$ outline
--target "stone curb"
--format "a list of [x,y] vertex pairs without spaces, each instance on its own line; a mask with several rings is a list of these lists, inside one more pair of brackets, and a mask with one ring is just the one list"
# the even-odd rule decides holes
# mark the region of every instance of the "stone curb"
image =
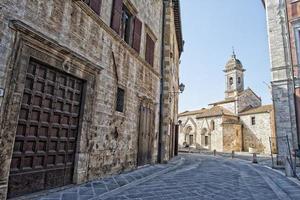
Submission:
[[96,197],[89,199],[90,200],[103,200],[119,193],[131,187],[138,185],[156,177],[169,172],[177,168],[181,165],[183,164],[184,158],[180,158],[180,159],[178,162],[177,160],[174,162],[177,162],[175,166],[173,166],[167,167],[167,168],[155,173],[140,179],[127,184],[123,186],[117,188],[113,190],[107,192]]

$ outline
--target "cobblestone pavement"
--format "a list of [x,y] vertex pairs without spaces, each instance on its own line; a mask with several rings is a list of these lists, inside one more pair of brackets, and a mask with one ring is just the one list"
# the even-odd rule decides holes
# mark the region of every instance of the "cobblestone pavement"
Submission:
[[[195,200],[199,199],[210,200],[264,200],[268,199],[277,200],[288,200],[292,199],[296,200],[300,200],[300,186],[281,174],[264,166],[259,165],[237,159],[226,158],[221,156],[214,157],[209,155],[193,154],[181,154],[177,159],[167,165],[160,165],[147,167],[139,170],[117,176],[110,179],[99,180],[42,197],[41,200],[79,200],[83,199],[102,200],[119,200],[123,199],[146,200],[159,200],[170,199]],[[155,171],[150,171],[156,169]]]

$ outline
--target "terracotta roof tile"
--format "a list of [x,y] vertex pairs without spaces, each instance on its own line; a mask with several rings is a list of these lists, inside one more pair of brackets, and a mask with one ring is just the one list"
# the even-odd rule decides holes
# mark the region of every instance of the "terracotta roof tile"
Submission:
[[251,114],[264,113],[270,113],[273,109],[273,105],[265,105],[263,106],[262,106],[255,108],[250,109],[246,111],[240,113],[239,115],[247,115]]
[[205,111],[207,109],[203,108],[199,110],[189,111],[185,111],[181,113],[178,114],[179,117],[184,116],[193,115],[201,113]]
[[236,97],[229,97],[231,98],[226,98],[225,100],[213,103],[209,104],[210,105],[216,105],[221,104],[228,103],[236,101],[235,98]]
[[226,109],[220,106],[215,106],[209,109],[206,109],[202,112],[196,115],[196,118],[203,118],[207,117],[220,116],[225,115],[236,116],[233,113]]

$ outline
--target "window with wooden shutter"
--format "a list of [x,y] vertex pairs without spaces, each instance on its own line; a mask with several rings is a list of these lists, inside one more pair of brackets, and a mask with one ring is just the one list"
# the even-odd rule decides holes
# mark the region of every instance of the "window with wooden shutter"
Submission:
[[121,33],[120,29],[122,20],[123,8],[123,0],[114,0],[112,12],[111,27],[111,28],[119,34]]
[[133,49],[135,49],[139,54],[140,50],[141,36],[142,26],[142,22],[136,17],[135,16],[134,23],[133,39],[133,41],[132,45]]
[[101,7],[102,0],[84,0],[84,1],[96,14],[100,15]]
[[154,63],[154,54],[155,44],[153,40],[150,36],[151,35],[147,34],[146,39],[146,46],[145,59],[152,67]]

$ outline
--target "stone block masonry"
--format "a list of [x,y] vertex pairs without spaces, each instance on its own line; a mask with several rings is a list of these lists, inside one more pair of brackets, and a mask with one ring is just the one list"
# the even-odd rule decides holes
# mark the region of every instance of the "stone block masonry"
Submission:
[[[0,88],[4,90],[4,96],[0,98],[0,199],[5,199],[6,195],[15,196],[14,190],[19,194],[23,194],[18,185],[26,183],[26,178],[12,178],[23,173],[32,173],[39,185],[60,186],[69,183],[79,183],[137,167],[139,151],[148,152],[147,163],[157,163],[157,153],[159,123],[160,79],[162,35],[162,1],[136,0],[113,1],[102,0],[99,15],[83,1],[69,0],[5,0],[0,3]],[[125,42],[111,27],[112,12],[118,2],[122,2],[134,16],[142,22],[139,52],[132,48],[130,42]],[[177,66],[168,73],[167,80],[172,81],[168,86],[177,91],[178,79],[179,51],[176,38],[175,28],[172,24],[171,31],[167,33],[168,45],[173,48],[171,59]],[[153,67],[145,60],[146,44],[146,33],[150,33],[154,40]],[[124,91],[124,99],[123,112],[116,112],[118,87]],[[177,120],[177,97],[171,105],[167,105],[174,125]],[[166,144],[166,160],[173,156],[167,152],[173,149],[174,137]],[[56,180],[50,181],[50,167],[56,177],[64,177],[62,183]],[[25,193],[35,192],[37,188],[28,188]],[[78,121],[74,122],[75,110],[78,114]],[[144,150],[140,142],[146,143],[148,148]],[[38,168],[48,171],[39,175]],[[141,140],[146,133],[148,140]],[[68,166],[68,172],[61,166]],[[148,116],[146,122],[142,116]],[[82,87],[77,85],[82,82]],[[171,80],[168,77],[176,77]]]

